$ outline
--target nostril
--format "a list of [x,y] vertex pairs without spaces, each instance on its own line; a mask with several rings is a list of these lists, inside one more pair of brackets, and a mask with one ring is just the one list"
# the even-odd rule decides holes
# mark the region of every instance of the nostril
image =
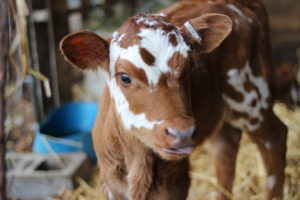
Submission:
[[170,128],[167,128],[166,131],[167,135],[170,135],[174,137],[179,137],[178,132],[178,130]]
[[195,130],[195,125],[191,126],[190,128],[183,130],[175,129],[171,128],[167,128],[166,131],[167,135],[170,135],[177,138],[184,138],[191,137],[193,134]]

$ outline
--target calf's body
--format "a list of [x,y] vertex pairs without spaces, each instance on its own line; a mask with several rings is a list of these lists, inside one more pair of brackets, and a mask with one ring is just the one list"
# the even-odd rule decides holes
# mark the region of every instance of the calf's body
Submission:
[[[266,199],[281,197],[284,178],[286,143],[286,128],[273,113],[272,108],[275,98],[272,85],[273,75],[270,59],[267,17],[263,6],[260,1],[236,0],[194,0],[180,2],[165,10],[161,14],[137,15],[127,21],[116,31],[111,39],[104,39],[88,32],[79,32],[68,36],[61,42],[61,48],[67,60],[82,69],[94,69],[99,65],[108,72],[108,78],[93,131],[93,139],[100,165],[100,180],[107,199],[112,200],[183,200],[187,198],[190,181],[188,173],[189,169],[187,157],[195,147],[206,139],[210,142],[218,183],[227,190],[231,191],[234,177],[235,163],[241,132],[248,134],[260,151],[266,167],[267,174]],[[217,199],[228,199],[223,193],[218,192]]]

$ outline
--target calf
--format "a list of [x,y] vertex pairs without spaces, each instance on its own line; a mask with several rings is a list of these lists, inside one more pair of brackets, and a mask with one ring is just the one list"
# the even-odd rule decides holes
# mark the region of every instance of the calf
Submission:
[[[101,184],[108,200],[186,200],[190,183],[189,174],[189,166],[187,156],[192,153],[195,147],[206,139],[211,143],[213,159],[219,184],[228,191],[232,190],[236,157],[242,132],[248,134],[261,153],[267,172],[267,199],[281,197],[284,178],[287,127],[273,114],[274,93],[270,83],[273,77],[270,60],[267,15],[261,2],[257,0],[195,0],[180,2],[158,14],[143,15],[139,14],[126,21],[108,40],[89,32],[83,31],[68,35],[61,41],[61,50],[69,62],[79,68],[96,70],[99,66],[109,74],[93,131],[94,146],[99,159]],[[220,191],[216,199],[227,199]]]

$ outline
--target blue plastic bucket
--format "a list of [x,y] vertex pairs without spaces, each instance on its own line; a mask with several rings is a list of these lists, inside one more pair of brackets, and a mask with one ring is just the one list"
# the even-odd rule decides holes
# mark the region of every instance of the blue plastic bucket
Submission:
[[34,142],[33,151],[37,153],[62,153],[82,151],[86,153],[91,160],[95,162],[96,160],[96,156],[93,147],[92,139],[91,135],[91,131],[93,127],[98,107],[97,103],[69,103],[58,108],[54,110],[40,126],[40,129],[36,132]]

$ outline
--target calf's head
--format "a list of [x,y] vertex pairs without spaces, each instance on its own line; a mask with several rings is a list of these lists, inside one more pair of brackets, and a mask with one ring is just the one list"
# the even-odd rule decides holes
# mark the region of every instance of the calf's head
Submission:
[[116,118],[123,127],[122,134],[131,134],[157,153],[164,159],[179,159],[191,153],[195,147],[194,135],[196,128],[191,108],[190,93],[190,71],[193,55],[210,52],[218,46],[231,31],[231,20],[226,16],[218,14],[208,14],[191,20],[180,27],[173,26],[164,16],[159,14],[145,15],[140,14],[131,18],[115,31],[111,39],[104,39],[91,32],[83,31],[68,35],[61,41],[61,49],[66,59],[75,66],[81,69],[94,69],[100,67],[108,72],[107,86],[113,103],[112,108],[115,112]]

